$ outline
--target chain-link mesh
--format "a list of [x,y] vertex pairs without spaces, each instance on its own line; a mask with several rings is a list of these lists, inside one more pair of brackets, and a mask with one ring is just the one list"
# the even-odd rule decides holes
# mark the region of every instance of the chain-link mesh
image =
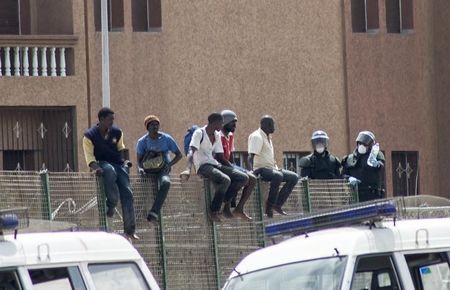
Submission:
[[37,172],[13,171],[0,171],[0,207],[5,208],[27,207],[28,211],[29,217],[35,219],[48,219],[48,213],[44,208],[44,197],[41,179],[41,175]]
[[340,207],[356,202],[354,192],[352,188],[345,179],[333,179],[329,180],[306,180],[308,188],[311,211],[312,212]]
[[205,213],[205,207],[206,205],[203,180],[193,176],[188,182],[181,182],[181,180],[172,176],[172,185],[164,206],[164,231],[166,243],[168,283],[167,289],[217,289],[216,270],[214,264],[214,252],[211,225]]
[[92,174],[86,173],[57,173],[49,172],[49,184],[51,211],[51,220],[68,222],[76,224],[80,230],[99,230],[99,213],[97,197],[98,186]]
[[[143,257],[159,284],[167,289],[216,289],[223,284],[235,265],[247,254],[265,245],[264,223],[280,221],[286,218],[275,213],[274,217],[269,219],[263,215],[270,183],[260,181],[245,206],[245,211],[254,219],[249,222],[238,218],[225,219],[219,224],[213,224],[208,218],[207,211],[209,204],[206,193],[212,194],[205,186],[204,180],[194,176],[187,182],[182,182],[177,176],[171,176],[171,187],[163,207],[160,223],[149,223],[145,218],[154,201],[157,190],[157,184],[155,178],[130,175],[130,183],[134,196],[137,233],[141,239],[132,243]],[[0,208],[28,207],[30,218],[45,219],[74,224],[81,230],[102,230],[106,228],[110,231],[123,234],[122,210],[119,203],[112,218],[106,218],[103,180],[89,173],[53,173],[19,172],[0,172]],[[301,181],[297,185],[282,208],[292,216],[325,208],[331,208],[352,202],[351,190],[345,182],[337,180],[327,181],[311,181],[305,186]]]

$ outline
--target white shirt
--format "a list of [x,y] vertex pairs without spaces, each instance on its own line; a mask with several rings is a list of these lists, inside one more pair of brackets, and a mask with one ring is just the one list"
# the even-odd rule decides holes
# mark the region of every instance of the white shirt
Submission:
[[254,169],[263,168],[278,169],[275,161],[274,154],[274,150],[271,138],[260,128],[255,131],[251,133],[248,139],[248,154],[255,154],[254,159],[253,165]]
[[214,131],[215,140],[212,144],[205,129],[206,126],[196,130],[193,134],[191,141],[189,146],[197,149],[194,154],[193,157],[194,164],[197,172],[201,165],[205,164],[209,164],[218,165],[218,162],[213,156],[214,153],[223,153],[223,149],[222,145],[219,131]]

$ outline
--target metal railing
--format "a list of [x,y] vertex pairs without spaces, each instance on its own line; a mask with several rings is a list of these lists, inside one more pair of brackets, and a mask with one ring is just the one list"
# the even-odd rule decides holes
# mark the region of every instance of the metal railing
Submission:
[[[153,178],[130,175],[130,181],[133,192],[137,225],[137,233],[141,239],[133,243],[144,259],[162,288],[167,289],[217,289],[221,287],[234,267],[244,256],[257,249],[265,246],[267,241],[264,235],[264,227],[267,219],[263,214],[269,184],[260,181],[246,204],[245,210],[254,219],[250,222],[239,219],[225,219],[219,224],[213,223],[208,219],[207,210],[212,193],[212,189],[207,181],[194,177],[184,183],[176,176],[171,176],[171,187],[164,205],[158,225],[150,224],[146,219],[147,212],[154,201],[157,185]],[[123,233],[120,204],[113,218],[106,218],[105,203],[102,182],[90,173],[67,172],[23,172],[0,171],[0,208],[27,207],[30,219],[43,219],[75,224],[79,230],[105,230],[118,233]],[[337,207],[355,202],[355,191],[343,180],[316,181],[306,180],[297,185],[283,208],[288,212],[299,214]],[[276,215],[270,222],[284,218]]]

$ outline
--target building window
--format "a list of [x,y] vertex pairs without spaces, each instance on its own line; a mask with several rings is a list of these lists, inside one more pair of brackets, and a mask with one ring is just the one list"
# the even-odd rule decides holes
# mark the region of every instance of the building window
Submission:
[[132,21],[133,31],[151,31],[160,30],[162,25],[161,6],[161,0],[132,0]]
[[248,168],[248,153],[243,151],[235,151],[237,152],[233,152],[233,159],[235,164],[239,166],[244,168]]
[[419,189],[418,152],[416,151],[392,151],[392,169],[393,191],[394,196],[407,196],[419,194],[418,189]]
[[399,33],[404,32],[409,30],[413,30],[414,26],[413,25],[413,0],[386,0],[386,24],[388,33]]
[[352,31],[361,33],[368,32],[376,32],[379,28],[379,17],[378,0],[352,0],[351,3],[352,27]]
[[45,1],[29,0],[0,0],[0,34],[19,35],[68,35],[73,34],[72,0],[49,0]]
[[297,173],[297,174],[301,174],[300,173],[301,168],[299,166],[299,162],[301,158],[311,153],[312,152],[284,152],[283,155],[283,168]]
[[[107,0],[108,20],[108,31],[114,32],[117,31],[123,31],[124,25],[124,9],[123,0]],[[94,0],[95,27],[96,31],[101,31],[101,0]]]

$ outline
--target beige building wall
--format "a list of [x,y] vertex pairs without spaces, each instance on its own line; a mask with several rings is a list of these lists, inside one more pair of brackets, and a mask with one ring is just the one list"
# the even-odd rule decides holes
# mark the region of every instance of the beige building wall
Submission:
[[437,148],[435,108],[433,93],[433,40],[432,36],[433,26],[432,1],[414,1],[414,31],[407,33],[388,34],[386,28],[386,16],[385,1],[379,1],[379,14],[380,30],[375,33],[352,33],[350,0],[346,0],[345,14],[346,28],[346,49],[350,127],[349,141],[353,144],[358,132],[362,130],[370,130],[374,132],[381,147],[387,155],[386,174],[388,191],[392,196],[392,167],[397,165],[391,163],[391,151],[419,151],[419,163],[420,187],[419,192],[423,194],[440,194],[439,185],[434,178],[438,173],[436,148]]
[[434,150],[437,155],[437,162],[431,166],[436,167],[438,171],[432,178],[432,182],[439,183],[441,195],[450,196],[450,180],[448,176],[450,161],[450,152],[449,148],[450,140],[450,100],[449,96],[450,88],[450,60],[449,56],[450,46],[450,35],[448,32],[450,28],[450,3],[444,0],[433,1],[434,5],[433,10],[433,39],[434,45],[433,58],[433,62],[435,69],[434,82],[436,105],[436,112],[434,115],[437,121],[437,134],[438,146]]
[[[79,0],[72,1],[74,37],[54,36],[50,42],[57,45],[66,46],[69,42],[69,46],[73,48],[75,61],[74,64],[75,75],[64,77],[0,77],[0,84],[1,90],[0,99],[1,106],[67,106],[73,106],[76,110],[76,123],[80,126],[87,123],[87,114],[88,108],[86,98],[87,94],[86,61],[86,54],[84,34],[84,9],[83,2]],[[24,44],[35,45],[38,43],[49,44],[46,40],[38,41],[43,38],[39,36],[30,36],[2,35],[0,42],[9,44],[20,42],[23,46]],[[81,143],[78,143],[78,150],[79,162],[82,150]],[[74,128],[80,135],[78,128]],[[37,129],[39,124],[35,124]]]
[[[181,147],[186,129],[193,124],[204,124],[209,113],[227,108],[235,111],[239,117],[237,136],[237,151],[247,151],[247,136],[259,126],[259,119],[264,113],[275,117],[277,129],[274,139],[278,163],[282,166],[282,151],[310,151],[310,136],[313,130],[321,128],[328,131],[332,139],[332,148],[339,156],[346,152],[346,125],[343,70],[343,49],[341,21],[341,5],[339,1],[284,0],[280,1],[255,0],[217,1],[198,0],[194,1],[162,1],[163,25],[161,32],[132,32],[130,15],[131,3],[125,2],[125,31],[110,33],[111,61],[111,106],[117,113],[117,122],[125,129],[127,146],[132,147],[139,136],[145,133],[143,122],[145,115],[152,113],[159,115],[162,121],[161,129],[173,134]],[[94,117],[100,105],[100,33],[89,35],[90,43],[92,102],[92,113]],[[91,16],[90,31],[94,30]]]
[[[388,190],[392,193],[391,151],[419,151],[420,193],[448,195],[450,183],[445,176],[450,159],[446,145],[450,139],[447,126],[449,120],[447,91],[449,87],[448,31],[450,23],[446,16],[450,6],[447,1],[414,1],[414,31],[406,34],[386,34],[384,0],[379,0],[379,33],[352,33],[350,0],[260,0],[180,1],[162,0],[162,30],[158,32],[132,32],[131,1],[124,1],[124,31],[109,32],[110,46],[111,108],[116,111],[116,123],[124,129],[126,143],[135,164],[135,141],[146,132],[142,121],[147,114],[158,114],[162,120],[161,129],[173,135],[181,147],[186,129],[193,124],[204,124],[209,113],[227,108],[235,111],[239,117],[236,146],[238,151],[247,151],[247,136],[258,127],[262,114],[271,114],[276,120],[274,139],[278,164],[282,165],[282,152],[309,151],[311,131],[322,128],[331,136],[331,151],[340,157],[352,150],[356,134],[363,129],[373,130],[387,156],[386,173]],[[78,157],[79,170],[86,170],[81,144],[83,130],[96,122],[96,113],[101,106],[101,33],[95,31],[93,0],[72,0],[74,37],[68,39],[73,42],[75,75],[64,78],[1,77],[1,106],[74,106],[76,110]],[[16,38],[1,36],[3,42]]]

